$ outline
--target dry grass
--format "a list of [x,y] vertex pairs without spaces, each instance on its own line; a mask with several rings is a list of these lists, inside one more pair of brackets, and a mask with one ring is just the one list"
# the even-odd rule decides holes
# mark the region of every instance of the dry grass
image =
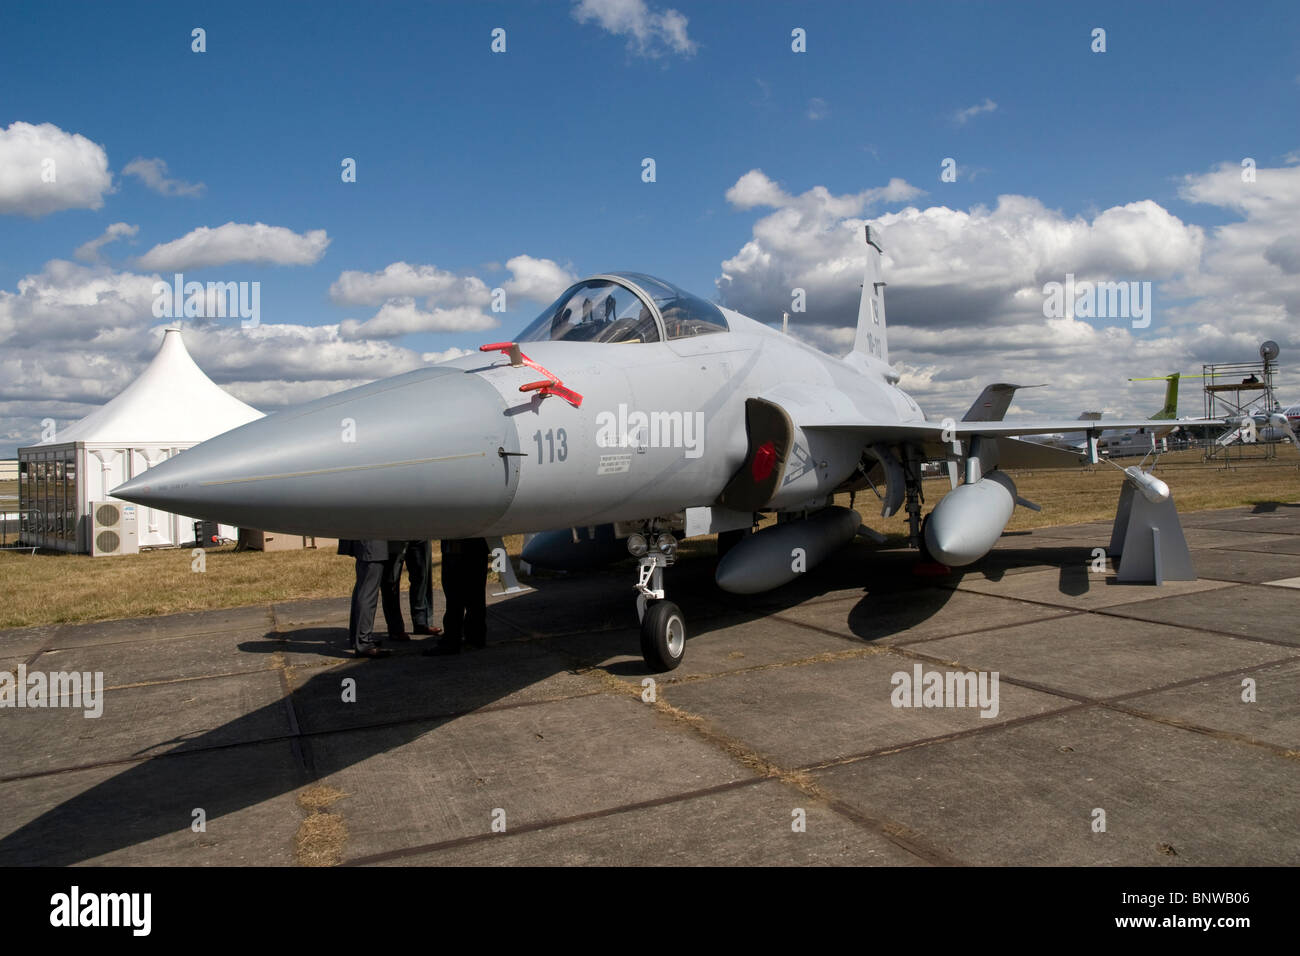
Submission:
[[[354,577],[353,561],[329,551],[241,552],[225,549],[207,552],[205,573],[193,573],[189,550],[163,550],[122,557],[93,559],[86,555],[0,553],[0,627],[101,620],[230,607],[314,597],[337,597],[349,595]],[[1270,502],[1300,502],[1300,455],[1291,446],[1280,446],[1273,461],[1243,461],[1226,471],[1219,462],[1203,462],[1198,451],[1172,453],[1162,458],[1156,472],[1169,483],[1180,510],[1186,512]],[[1122,478],[1113,467],[1103,464],[1090,469],[1011,472],[1022,496],[1043,506],[1041,514],[1018,508],[1007,529],[1016,530],[1112,519]],[[897,537],[906,536],[905,515],[882,520],[875,497],[868,492],[857,495],[856,507],[870,527]],[[946,477],[925,481],[927,511],[948,491]],[[713,554],[714,543],[700,538],[683,545],[682,558]],[[508,552],[517,556],[523,543],[520,535],[505,539]],[[435,587],[440,581],[438,552],[435,546]]]
[[[0,552],[0,628],[116,619],[258,604],[298,599],[347,596],[355,581],[354,560],[331,549],[271,552],[235,551],[229,547],[205,552],[205,571],[191,570],[194,559],[189,549],[154,550],[126,556],[101,558],[53,552]],[[507,550],[516,555],[523,544],[521,535],[506,539]],[[440,557],[434,544],[434,587],[440,586]]]
[[343,792],[329,786],[317,784],[298,793],[298,804],[306,814],[295,836],[295,859],[301,866],[334,866],[342,862],[347,836],[347,828],[341,816],[330,811],[332,804],[346,796]]

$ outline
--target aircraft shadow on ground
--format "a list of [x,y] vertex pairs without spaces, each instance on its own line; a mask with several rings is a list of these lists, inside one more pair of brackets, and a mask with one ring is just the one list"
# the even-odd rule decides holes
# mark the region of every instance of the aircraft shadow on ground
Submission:
[[1252,514],[1259,514],[1274,513],[1280,508],[1294,509],[1300,508],[1300,504],[1271,501],[1265,502],[1257,502],[1252,509]]
[[[397,646],[393,657],[372,662],[350,658],[345,628],[309,625],[238,645],[245,654],[289,654],[297,675],[317,671],[295,685],[292,708],[302,736],[291,734],[286,702],[279,698],[210,730],[183,738],[151,742],[136,753],[150,756],[52,808],[0,840],[0,865],[66,865],[84,862],[170,834],[199,844],[206,836],[188,832],[194,808],[204,809],[211,834],[223,817],[298,790],[323,777],[406,744],[465,713],[497,703],[545,679],[584,666],[604,666],[615,673],[648,674],[639,657],[632,576],[622,568],[577,579],[560,579],[492,606],[490,649],[449,659],[420,657],[421,642]],[[915,554],[856,545],[783,589],[756,596],[724,595],[713,582],[713,555],[698,554],[670,571],[667,595],[685,609],[692,637],[785,611],[830,593],[859,590],[863,596],[848,610],[847,628],[866,643],[905,631],[939,612],[952,597],[959,574],[934,579],[914,576]],[[1047,554],[1066,558],[1071,567],[1083,567],[1077,548],[995,552],[985,573],[998,574],[1018,561],[1042,564]],[[357,680],[357,702],[341,704],[343,679]],[[599,621],[605,630],[583,632],[583,621]],[[604,665],[610,656],[638,655]],[[340,662],[302,660],[306,654]]]

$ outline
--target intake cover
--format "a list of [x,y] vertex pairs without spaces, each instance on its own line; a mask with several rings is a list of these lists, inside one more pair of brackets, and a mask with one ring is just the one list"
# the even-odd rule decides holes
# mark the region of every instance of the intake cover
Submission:
[[749,445],[745,461],[719,496],[718,503],[735,511],[750,512],[758,510],[771,500],[780,486],[793,441],[794,427],[790,417],[781,406],[759,398],[746,399],[746,425]]

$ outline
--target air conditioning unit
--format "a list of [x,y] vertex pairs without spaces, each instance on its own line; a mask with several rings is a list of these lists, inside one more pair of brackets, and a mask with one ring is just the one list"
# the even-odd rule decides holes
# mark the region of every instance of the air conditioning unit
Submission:
[[135,505],[116,501],[91,502],[90,526],[91,533],[90,546],[91,553],[93,557],[139,553],[139,543]]

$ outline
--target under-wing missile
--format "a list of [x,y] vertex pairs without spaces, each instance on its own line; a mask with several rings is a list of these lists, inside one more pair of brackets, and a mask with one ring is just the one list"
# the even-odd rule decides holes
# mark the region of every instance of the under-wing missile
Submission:
[[1127,477],[1146,499],[1154,504],[1158,504],[1167,500],[1170,495],[1170,490],[1167,484],[1162,480],[1134,465],[1123,469]]
[[761,530],[732,547],[718,564],[715,581],[723,590],[738,594],[756,594],[781,586],[816,566],[835,550],[852,540],[861,525],[860,516],[851,509],[836,506],[826,508],[807,518],[784,522]]
[[600,567],[629,557],[625,541],[616,538],[613,524],[603,524],[591,528],[585,527],[544,532],[534,535],[522,549],[521,559],[532,567],[560,571],[577,571]]
[[927,548],[935,560],[950,566],[963,566],[978,560],[992,548],[1008,523],[1018,499],[1017,491],[1012,480],[1002,472],[994,470],[977,481],[960,485],[948,493],[938,504],[925,522],[924,537]]

